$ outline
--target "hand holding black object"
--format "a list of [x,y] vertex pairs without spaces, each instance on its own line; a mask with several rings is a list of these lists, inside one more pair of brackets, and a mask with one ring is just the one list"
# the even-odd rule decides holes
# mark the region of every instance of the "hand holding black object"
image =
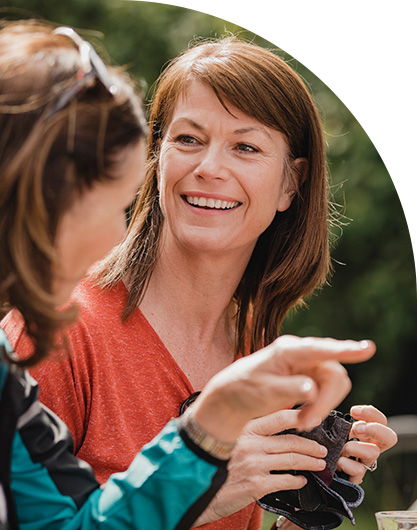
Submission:
[[329,530],[335,528],[341,524],[344,516],[348,517],[354,525],[355,521],[351,509],[359,506],[363,499],[364,493],[361,487],[346,480],[344,474],[336,474],[336,466],[343,447],[348,439],[353,419],[348,415],[344,416],[336,411],[332,411],[328,417],[317,427],[309,432],[298,433],[294,430],[285,431],[278,434],[296,434],[314,440],[327,447],[328,453],[326,459],[327,467],[321,472],[305,472],[295,471],[291,473],[304,475],[308,481],[306,485],[299,490],[280,491],[265,496],[257,502],[263,509],[278,514],[283,515],[302,528],[309,530]]

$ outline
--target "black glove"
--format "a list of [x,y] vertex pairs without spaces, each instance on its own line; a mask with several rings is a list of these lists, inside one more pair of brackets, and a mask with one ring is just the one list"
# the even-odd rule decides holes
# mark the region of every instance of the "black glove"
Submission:
[[[325,459],[327,465],[325,469],[319,472],[299,471],[290,471],[295,475],[300,474],[306,477],[308,481],[306,485],[299,490],[279,491],[265,496],[257,502],[263,509],[284,516],[300,527],[309,530],[329,530],[335,528],[341,524],[344,516],[349,518],[354,526],[355,522],[351,509],[359,506],[364,497],[364,492],[361,487],[348,481],[345,473],[336,473],[337,463],[344,445],[348,439],[353,420],[350,415],[343,415],[336,411],[332,411],[328,417],[317,427],[310,432],[299,433],[292,429],[277,434],[296,434],[314,440],[327,447],[328,453]],[[271,471],[271,473],[288,473],[288,471]]]

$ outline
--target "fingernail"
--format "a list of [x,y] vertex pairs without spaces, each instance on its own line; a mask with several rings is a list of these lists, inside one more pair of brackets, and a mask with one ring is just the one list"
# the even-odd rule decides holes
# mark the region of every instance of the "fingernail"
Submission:
[[319,449],[320,453],[324,456],[326,456],[328,452],[327,448],[324,446],[320,445]]
[[301,388],[302,392],[307,394],[308,393],[312,390],[313,386],[312,382],[310,381],[306,381],[302,384]]
[[361,406],[353,406],[351,410],[352,414],[356,414],[360,415],[363,410],[363,407]]
[[362,340],[360,343],[360,347],[363,349],[365,349],[369,347],[370,345],[370,341],[368,340]]
[[362,423],[357,423],[353,425],[353,429],[356,434],[365,434],[366,430],[366,425],[363,421]]

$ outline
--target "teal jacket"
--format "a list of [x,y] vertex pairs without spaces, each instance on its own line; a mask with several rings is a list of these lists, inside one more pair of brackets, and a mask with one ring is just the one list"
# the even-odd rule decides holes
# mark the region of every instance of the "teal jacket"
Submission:
[[0,529],[43,530],[92,530],[98,528],[109,530],[184,530],[190,528],[224,482],[227,475],[227,462],[211,457],[192,442],[176,420],[172,420],[159,435],[138,454],[125,472],[112,475],[106,483],[100,487],[89,465],[73,456],[72,438],[64,423],[53,413],[39,402],[37,384],[28,372],[7,362],[7,357],[14,354],[4,331],[0,328]]

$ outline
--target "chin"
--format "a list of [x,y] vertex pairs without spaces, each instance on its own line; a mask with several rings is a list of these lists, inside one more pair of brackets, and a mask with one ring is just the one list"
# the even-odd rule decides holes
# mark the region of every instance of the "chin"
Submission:
[[207,252],[209,253],[226,252],[230,249],[230,245],[225,244],[224,239],[220,241],[216,238],[192,237],[194,238],[186,238],[181,241],[183,247],[190,251],[202,253]]

